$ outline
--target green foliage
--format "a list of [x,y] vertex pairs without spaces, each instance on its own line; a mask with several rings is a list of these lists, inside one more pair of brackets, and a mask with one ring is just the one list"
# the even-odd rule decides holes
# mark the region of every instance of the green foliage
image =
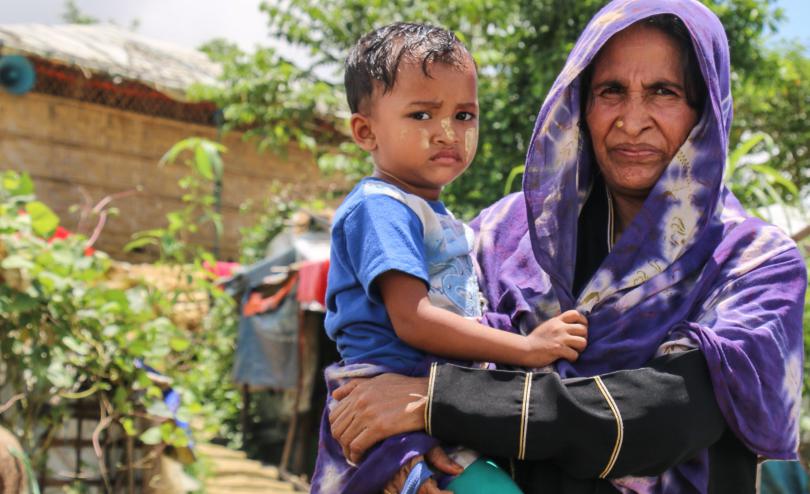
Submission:
[[759,132],[767,133],[773,140],[775,152],[771,163],[802,191],[810,185],[810,127],[807,123],[810,118],[810,63],[806,49],[800,46],[789,45],[764,54],[764,59],[759,66],[746,77],[738,79],[734,87],[735,107],[735,122],[732,131],[732,139],[739,142],[743,136]]
[[[267,199],[263,202],[258,219],[253,225],[241,229],[240,262],[245,265],[250,265],[263,259],[268,245],[275,236],[282,232],[288,219],[300,206],[300,202],[289,196],[288,189],[275,182],[270,188]],[[249,212],[252,208],[252,204],[246,203],[242,205],[242,212]]]
[[800,207],[798,187],[775,168],[768,164],[778,153],[772,138],[768,134],[762,133],[756,133],[743,140],[729,155],[726,172],[725,181],[734,194],[749,211],[775,204],[785,206]]
[[218,38],[199,48],[214,60],[222,63],[224,87],[218,88],[196,86],[191,89],[191,97],[216,102],[223,111],[226,130],[237,129],[245,132],[245,138],[257,138],[259,150],[269,149],[278,154],[284,154],[291,143],[296,143],[301,149],[316,151],[316,136],[323,143],[331,142],[334,138],[333,124],[329,121],[336,111],[337,98],[331,85],[320,80],[310,72],[280,57],[274,48],[261,48],[250,54],[243,52],[234,44]]
[[64,11],[61,16],[63,21],[69,24],[91,25],[99,23],[99,19],[89,16],[82,12],[76,4],[75,0],[66,0],[64,3]]
[[[188,338],[183,332],[172,324],[160,309],[160,295],[141,287],[122,289],[106,286],[104,277],[110,262],[104,254],[85,255],[85,238],[77,236],[47,241],[39,235],[55,227],[54,214],[33,199],[33,190],[27,186],[22,190],[13,184],[28,183],[30,178],[4,171],[0,195],[0,275],[3,281],[0,285],[0,323],[4,337],[0,342],[0,351],[6,371],[6,384],[22,396],[19,402],[2,416],[2,421],[21,438],[21,442],[36,466],[73,401],[94,396],[108,405],[115,420],[134,417],[139,409],[147,409],[162,397],[161,392],[134,363],[136,359],[153,362],[156,367],[167,370],[176,359],[188,357],[172,350],[170,340]],[[184,441],[178,434],[173,444]],[[37,215],[20,213],[35,210]]]
[[[227,421],[235,416],[240,396],[223,378],[230,370],[236,327],[233,301],[204,275],[201,257],[176,271],[187,282],[179,289],[164,291],[142,284],[123,285],[109,279],[111,262],[104,253],[86,253],[86,239],[81,234],[47,240],[40,233],[53,231],[59,219],[36,199],[29,176],[8,171],[0,173],[0,329],[0,357],[4,371],[4,386],[16,393],[0,417],[0,423],[19,437],[24,450],[29,454],[35,470],[39,472],[46,452],[77,400],[97,401],[104,427],[118,427],[145,443],[181,447],[188,445],[189,436],[174,420],[195,418],[198,433],[233,437]],[[201,303],[212,306],[203,331],[189,331],[172,321],[178,302],[189,301],[195,293],[208,294]],[[165,376],[183,400],[175,416],[163,402],[163,384],[151,378],[137,362],[143,362]]]
[[177,142],[164,155],[160,161],[162,167],[176,162],[182,156],[191,173],[183,177],[178,183],[184,192],[181,198],[184,205],[182,209],[166,214],[167,226],[137,233],[124,249],[131,250],[149,245],[153,245],[159,248],[161,262],[169,261],[182,264],[189,262],[196,257],[204,257],[208,255],[201,246],[190,242],[194,235],[200,233],[200,228],[210,224],[214,229],[217,246],[222,237],[224,227],[222,222],[220,188],[224,171],[224,165],[220,154],[227,150],[223,145],[203,138],[191,137]]

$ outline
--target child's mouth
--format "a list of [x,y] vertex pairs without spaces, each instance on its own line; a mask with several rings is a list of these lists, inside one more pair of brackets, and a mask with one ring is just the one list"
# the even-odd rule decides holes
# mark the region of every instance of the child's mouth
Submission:
[[444,164],[453,164],[461,161],[461,156],[457,151],[453,150],[443,150],[431,156],[430,160],[437,163]]

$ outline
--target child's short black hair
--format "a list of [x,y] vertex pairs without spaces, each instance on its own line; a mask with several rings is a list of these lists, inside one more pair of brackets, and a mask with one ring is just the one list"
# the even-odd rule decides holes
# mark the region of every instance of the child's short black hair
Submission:
[[423,73],[429,78],[428,66],[432,62],[439,62],[457,67],[463,66],[470,56],[466,48],[452,31],[442,28],[425,24],[398,22],[377,29],[363,36],[351,50],[346,60],[344,82],[349,106],[352,112],[357,113],[363,101],[372,96],[374,81],[382,83],[383,95],[392,89],[396,81],[397,70],[402,60],[421,63]]

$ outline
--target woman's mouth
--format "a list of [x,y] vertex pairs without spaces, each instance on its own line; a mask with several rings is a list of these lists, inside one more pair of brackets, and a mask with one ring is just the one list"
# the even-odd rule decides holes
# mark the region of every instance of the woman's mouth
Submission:
[[610,148],[610,152],[620,158],[635,161],[657,160],[662,154],[660,150],[653,146],[644,144],[621,144]]

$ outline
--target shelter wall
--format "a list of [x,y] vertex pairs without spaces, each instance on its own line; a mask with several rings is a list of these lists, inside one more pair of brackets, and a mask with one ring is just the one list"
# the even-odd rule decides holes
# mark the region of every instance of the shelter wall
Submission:
[[[182,162],[158,167],[161,156],[177,141],[190,136],[216,139],[216,128],[125,111],[66,98],[36,93],[16,97],[0,91],[0,168],[27,171],[34,179],[38,197],[59,215],[65,227],[76,230],[80,216],[79,211],[70,212],[72,205],[95,204],[106,196],[142,188],[141,192],[112,201],[120,214],[109,219],[96,246],[117,258],[128,260],[149,260],[155,252],[125,253],[122,249],[135,232],[165,226],[165,213],[181,208],[182,191],[176,182],[189,171]],[[274,180],[289,185],[301,196],[323,192],[330,187],[329,181],[321,177],[311,155],[292,146],[284,160],[269,153],[259,153],[254,143],[245,141],[239,133],[229,133],[222,140],[229,150],[224,156],[223,212],[225,229],[220,259],[236,258],[238,254],[239,227],[251,225],[256,214],[240,214],[239,206],[249,198],[257,205],[264,201]],[[196,240],[210,248],[214,245],[214,229],[207,229]]]

